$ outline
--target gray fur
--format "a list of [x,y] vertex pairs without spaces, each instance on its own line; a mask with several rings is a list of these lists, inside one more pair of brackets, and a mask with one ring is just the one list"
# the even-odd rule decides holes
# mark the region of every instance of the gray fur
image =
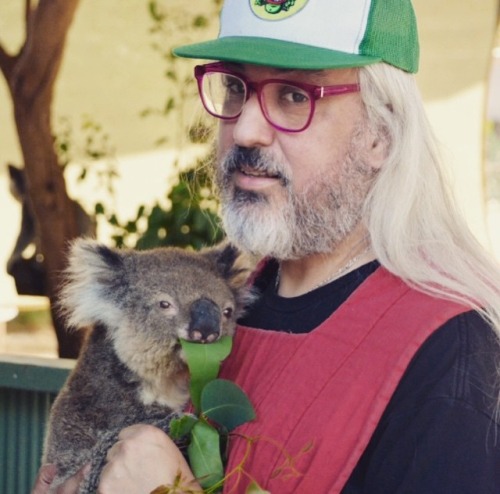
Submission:
[[79,239],[72,245],[65,283],[61,292],[60,307],[67,317],[69,325],[78,328],[91,327],[77,364],[53,405],[42,462],[57,463],[59,474],[54,487],[89,462],[95,467],[80,493],[94,493],[106,453],[123,427],[136,423],[149,423],[157,425],[167,432],[170,420],[183,409],[188,399],[188,375],[178,338],[206,343],[233,333],[237,319],[251,298],[247,283],[250,266],[240,266],[242,259],[236,250],[228,245],[196,252],[172,248],[139,251],[110,249],[94,241]]

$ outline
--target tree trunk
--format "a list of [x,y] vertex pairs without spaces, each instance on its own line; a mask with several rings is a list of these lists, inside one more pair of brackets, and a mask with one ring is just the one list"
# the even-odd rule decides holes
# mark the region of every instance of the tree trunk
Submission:
[[67,332],[64,322],[54,308],[60,283],[59,276],[65,266],[68,242],[78,235],[76,209],[68,196],[62,170],[58,163],[51,127],[51,109],[54,85],[61,63],[66,36],[80,0],[41,0],[37,1],[26,0],[26,41],[16,56],[8,55],[0,45],[0,67],[6,79],[13,99],[14,115],[23,156],[27,183],[27,191],[36,218],[47,277],[47,281],[52,317],[59,347],[59,356],[67,358],[76,358],[81,344],[81,334]]

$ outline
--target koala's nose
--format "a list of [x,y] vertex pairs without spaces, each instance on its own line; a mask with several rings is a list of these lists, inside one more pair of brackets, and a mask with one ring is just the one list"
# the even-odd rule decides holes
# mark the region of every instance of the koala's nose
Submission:
[[221,319],[219,307],[211,300],[206,298],[196,300],[192,305],[190,311],[189,338],[193,341],[197,341],[207,343],[215,341],[218,337],[220,333],[220,325]]

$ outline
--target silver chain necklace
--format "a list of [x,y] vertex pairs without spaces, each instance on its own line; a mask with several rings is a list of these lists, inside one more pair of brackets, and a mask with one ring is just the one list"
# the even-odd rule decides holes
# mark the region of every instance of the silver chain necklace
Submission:
[[[372,246],[367,246],[362,252],[357,255],[353,257],[344,265],[334,273],[325,279],[320,282],[316,284],[311,288],[302,294],[306,294],[331,282],[338,278],[345,273],[350,270],[350,268],[354,266],[357,261],[361,259],[364,255],[368,253]],[[278,292],[281,276],[281,264],[278,268],[275,284],[275,291]]]

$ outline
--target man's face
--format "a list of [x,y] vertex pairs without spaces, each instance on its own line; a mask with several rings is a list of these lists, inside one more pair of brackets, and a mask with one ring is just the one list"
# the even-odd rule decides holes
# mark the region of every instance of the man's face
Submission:
[[[305,131],[298,133],[281,132],[272,127],[263,116],[255,94],[245,104],[242,114],[235,120],[222,121],[220,125],[218,147],[217,183],[220,189],[223,223],[229,238],[239,246],[259,256],[269,256],[281,259],[296,259],[313,254],[331,252],[354,228],[360,221],[362,206],[376,170],[370,162],[373,136],[368,130],[359,92],[345,95],[328,97],[316,101],[316,110],[311,124]],[[236,68],[254,82],[274,78],[319,85],[331,85],[357,82],[356,70],[318,71],[281,71],[263,67],[244,65]]]

